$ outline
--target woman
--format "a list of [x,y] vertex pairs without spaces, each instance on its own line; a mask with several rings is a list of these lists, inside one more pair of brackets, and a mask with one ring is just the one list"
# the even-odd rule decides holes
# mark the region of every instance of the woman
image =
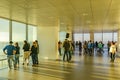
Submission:
[[111,62],[114,62],[115,58],[116,51],[116,47],[114,42],[112,42],[110,47],[110,51],[109,51],[111,55]]
[[18,42],[16,42],[15,45],[16,52],[15,55],[15,64],[18,65],[19,65],[19,60],[20,52],[20,48]]
[[37,46],[36,42],[33,42],[33,44],[31,48],[31,53],[32,61],[33,65],[31,66],[36,66],[37,62]]

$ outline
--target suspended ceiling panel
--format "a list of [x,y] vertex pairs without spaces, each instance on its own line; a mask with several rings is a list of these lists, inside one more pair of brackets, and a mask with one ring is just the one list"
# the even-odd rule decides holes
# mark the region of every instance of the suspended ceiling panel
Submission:
[[[56,26],[61,25],[59,26],[63,29],[66,29],[68,27],[72,27],[69,29],[71,29],[75,32],[91,32],[110,31],[115,31],[119,28],[120,22],[120,0],[0,0],[0,16],[3,17],[16,20],[19,21],[36,25],[39,25],[44,27],[47,26]],[[66,28],[64,28],[65,26]]]

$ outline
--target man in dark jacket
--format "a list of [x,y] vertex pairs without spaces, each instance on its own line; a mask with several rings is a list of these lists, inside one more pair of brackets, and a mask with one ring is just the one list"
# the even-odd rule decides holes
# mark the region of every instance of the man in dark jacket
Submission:
[[26,61],[28,66],[29,65],[29,61],[30,51],[30,45],[25,39],[23,47],[24,53],[24,55],[23,66]]

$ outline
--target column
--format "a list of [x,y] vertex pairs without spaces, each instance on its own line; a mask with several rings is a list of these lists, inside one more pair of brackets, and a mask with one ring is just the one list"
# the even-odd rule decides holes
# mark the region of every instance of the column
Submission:
[[[120,53],[120,28],[118,31],[118,36],[117,47],[118,53]],[[119,55],[120,57],[120,54],[118,54]]]
[[94,32],[90,32],[90,40],[93,41],[94,41]]
[[48,26],[44,26],[40,27],[40,25],[37,29],[37,38],[39,42],[40,49],[39,58],[42,59],[56,59],[56,56],[58,52],[57,46],[58,40],[58,31],[59,33],[58,29],[59,30],[58,26],[52,26],[54,27]]

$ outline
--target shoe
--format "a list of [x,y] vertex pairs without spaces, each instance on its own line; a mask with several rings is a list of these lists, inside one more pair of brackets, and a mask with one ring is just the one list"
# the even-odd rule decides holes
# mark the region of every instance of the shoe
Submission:
[[32,67],[35,67],[35,64],[33,64]]
[[29,64],[30,63],[27,63],[27,67]]

